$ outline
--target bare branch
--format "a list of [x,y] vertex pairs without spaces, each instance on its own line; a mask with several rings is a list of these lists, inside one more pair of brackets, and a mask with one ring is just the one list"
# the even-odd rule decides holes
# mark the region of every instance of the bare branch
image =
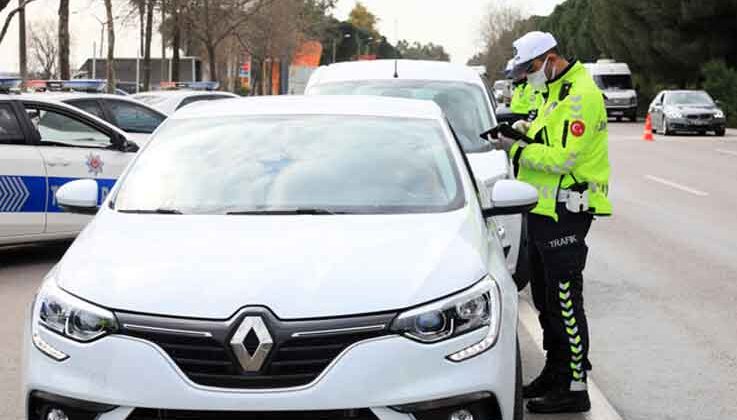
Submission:
[[[18,7],[9,12],[9,13],[6,17],[2,30],[0,30],[0,44],[6,35],[10,25],[14,16],[35,0],[24,0]],[[10,0],[0,0],[6,4],[0,3],[0,11],[6,7]]]

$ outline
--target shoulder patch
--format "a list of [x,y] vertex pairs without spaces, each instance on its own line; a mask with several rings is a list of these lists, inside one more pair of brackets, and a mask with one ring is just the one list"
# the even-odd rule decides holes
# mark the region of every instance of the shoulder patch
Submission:
[[580,120],[575,120],[577,121],[572,122],[570,126],[570,130],[573,135],[577,137],[581,137],[585,133],[586,129],[585,123],[584,122]]

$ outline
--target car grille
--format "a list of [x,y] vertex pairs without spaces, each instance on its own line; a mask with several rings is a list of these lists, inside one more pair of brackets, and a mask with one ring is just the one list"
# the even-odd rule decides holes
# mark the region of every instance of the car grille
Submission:
[[686,115],[686,118],[691,119],[697,119],[706,120],[714,118],[712,113],[703,113],[701,114],[690,114]]
[[328,411],[297,411],[263,412],[195,411],[147,409],[142,409],[138,408],[126,420],[378,420],[371,410],[367,409],[344,410]]
[[[389,334],[388,327],[396,314],[384,314],[322,320],[294,321],[281,321],[264,308],[244,311],[229,321],[190,320],[129,314],[117,314],[124,334],[142,339],[155,344],[165,351],[190,380],[200,385],[225,388],[256,389],[287,388],[306,385],[312,382],[343,352],[353,344]],[[263,319],[273,339],[273,346],[261,368],[255,372],[246,372],[234,352],[230,343],[236,331],[246,316],[258,316]],[[243,341],[251,354],[258,343],[250,343],[255,338],[250,335]]]

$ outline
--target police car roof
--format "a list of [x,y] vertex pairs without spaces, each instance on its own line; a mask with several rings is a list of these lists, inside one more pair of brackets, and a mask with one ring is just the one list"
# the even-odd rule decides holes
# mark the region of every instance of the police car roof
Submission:
[[[455,81],[476,84],[482,83],[479,73],[471,67],[447,62],[412,60],[375,60],[373,61],[357,61],[332,64],[320,68],[315,84],[320,84],[343,81],[366,80],[417,80],[440,81]],[[398,78],[394,78],[395,70],[395,61]]]
[[137,97],[151,96],[171,98],[182,98],[190,96],[201,95],[216,95],[231,96],[236,97],[237,95],[228,92],[218,91],[195,90],[187,89],[183,89],[179,90],[162,90],[142,92],[135,94],[131,95],[134,99]]
[[410,99],[353,95],[355,96],[339,96],[282,96],[252,97],[229,100],[200,102],[183,108],[174,114],[170,119],[185,119],[201,117],[234,116],[265,115],[348,115],[407,118],[436,119],[442,118],[442,110],[434,102]]

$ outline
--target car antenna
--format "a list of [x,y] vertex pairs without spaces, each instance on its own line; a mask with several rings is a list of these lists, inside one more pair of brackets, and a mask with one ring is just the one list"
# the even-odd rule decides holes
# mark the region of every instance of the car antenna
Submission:
[[[394,79],[399,78],[398,69],[398,57],[395,57],[394,69],[394,73],[393,77],[396,78]],[[395,19],[395,39],[397,40],[397,44],[399,42],[398,39],[398,19]],[[398,53],[395,49],[395,54],[399,54]]]

